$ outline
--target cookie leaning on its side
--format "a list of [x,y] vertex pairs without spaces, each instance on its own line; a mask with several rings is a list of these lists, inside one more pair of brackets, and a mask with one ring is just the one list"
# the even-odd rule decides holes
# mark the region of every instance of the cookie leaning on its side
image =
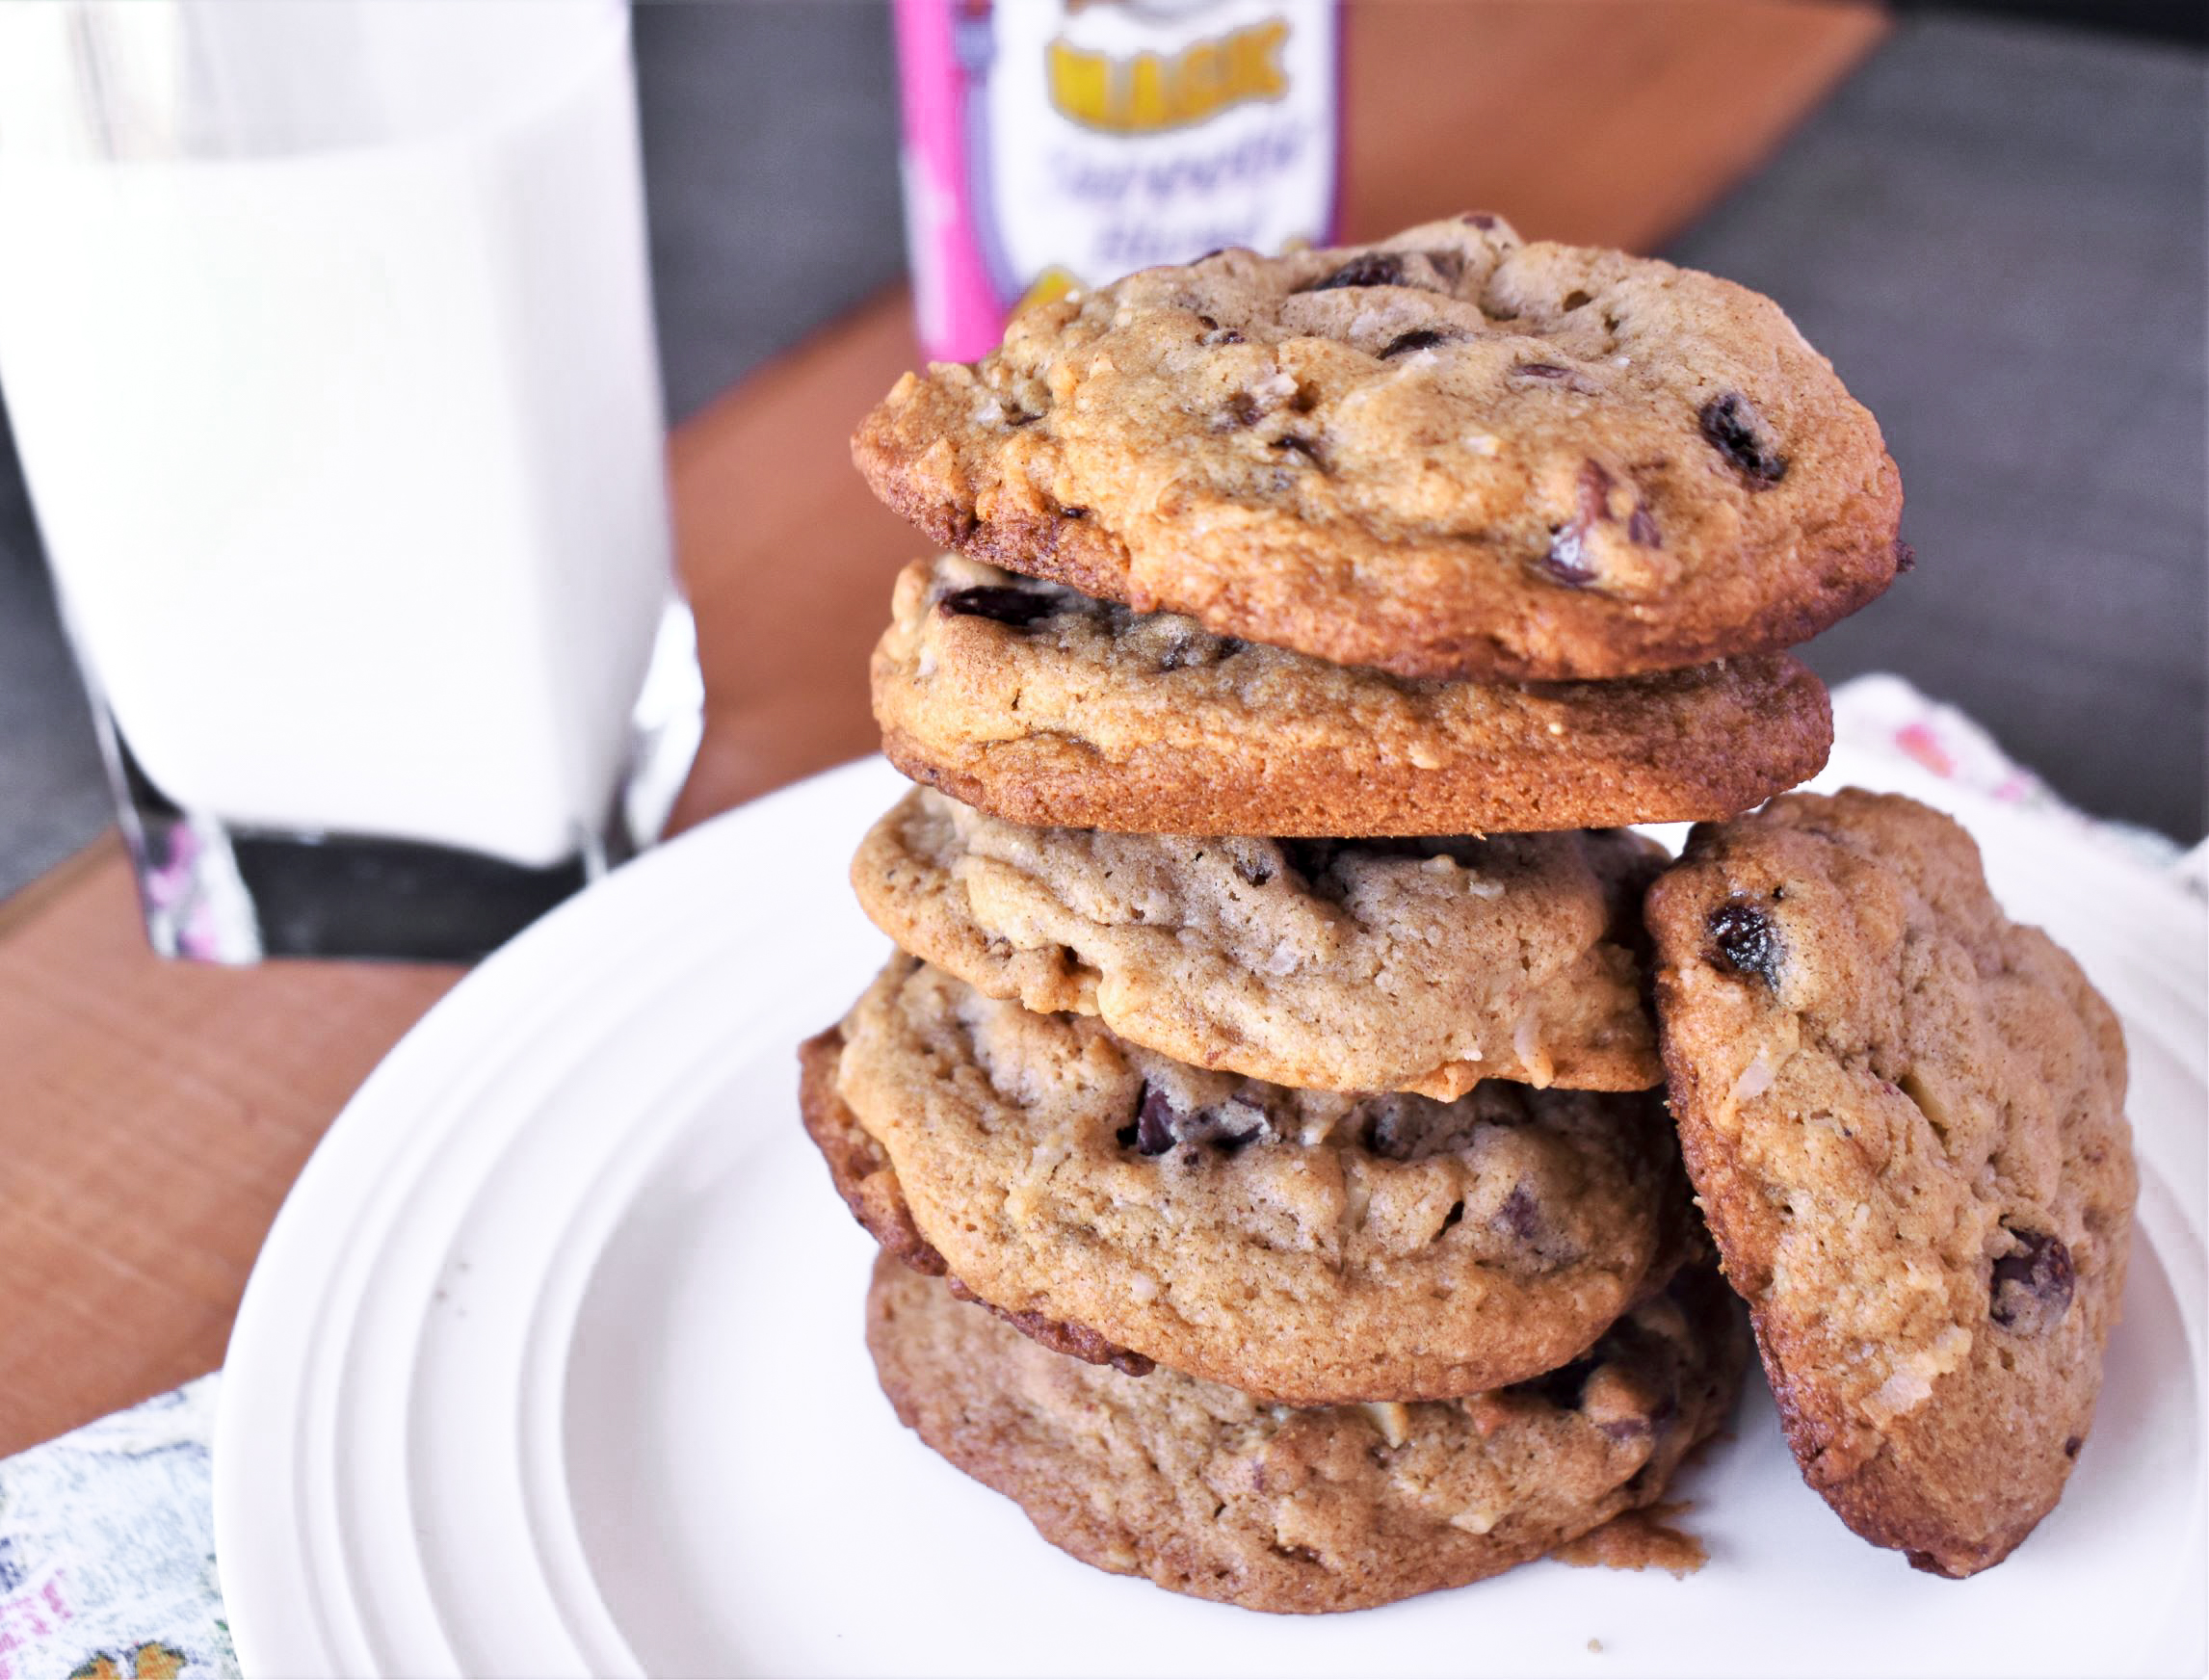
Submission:
[[1817,774],[1831,744],[1830,705],[1819,679],[1789,654],[1752,655],[1681,671],[1599,683],[1501,684],[1408,679],[1210,634],[1187,617],[1146,614],[951,556],[905,567],[870,671],[885,753],[909,776],[1011,822],[1142,832],[1339,837],[1543,831],[1725,817]]
[[1548,1552],[1621,1513],[1656,1502],[1687,1451],[1722,1426],[1747,1361],[1738,1307],[1707,1267],[1696,1267],[1609,1330],[1585,1359],[1522,1386],[1441,1404],[1384,1404],[1283,1411],[1228,1388],[1162,1370],[1140,1379],[1061,1358],[883,1256],[877,1263],[867,1307],[867,1338],[881,1384],[903,1421],[960,1470],[1015,1500],[1046,1538],[1082,1561],[1118,1573],[1143,1574],[1169,1589],[1268,1612],[1313,1613],[1364,1608],[1482,1579]]
[[1264,255],[1234,249],[1026,309],[983,361],[906,376],[857,429],[853,456],[878,496],[945,547],[1138,608],[1188,614],[1210,631],[1407,676],[1605,679],[1793,645],[1879,595],[1901,564],[1899,480],[1874,421],[1772,301],[1722,279],[1615,251],[1522,241],[1494,217],[1471,216],[1411,229],[1374,246]]
[[1657,947],[1659,1024],[1684,1154],[1732,1284],[1747,1298],[1790,1443],[1807,1478],[1855,1532],[1934,1572],[1963,1577],[2001,1561],[2055,1505],[2089,1430],[2126,1271],[2136,1177],[2123,1105],[2126,1056],[2117,1021],[2071,958],[2038,930],[2011,924],[1987,890],[1972,839],[1948,818],[1906,799],[1849,790],[1835,797],[1787,796],[1757,813],[1693,832],[1680,863],[1650,890],[1646,916]]

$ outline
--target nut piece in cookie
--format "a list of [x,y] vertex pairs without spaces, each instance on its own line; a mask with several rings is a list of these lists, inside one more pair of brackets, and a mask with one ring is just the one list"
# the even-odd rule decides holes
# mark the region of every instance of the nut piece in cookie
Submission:
[[1792,655],[1753,655],[1673,672],[1600,683],[1500,684],[1406,678],[1210,633],[1187,616],[1148,613],[948,555],[906,566],[871,667],[874,705],[888,755],[907,775],[1014,823],[1145,832],[1316,836],[1517,833],[1728,817],[1805,779],[1823,767],[1832,735],[1824,685]]
[[1120,1037],[1177,1060],[1290,1086],[1346,1091],[1406,1089],[1448,1100],[1490,1077],[1584,1089],[1643,1090],[1662,1081],[1638,958],[1640,899],[1667,856],[1652,841],[1622,831],[1392,841],[1327,841],[1126,834],[1008,825],[926,789],[914,789],[872,829],[855,860],[851,879],[865,910],[898,944],[994,997],[1016,999],[1030,1010],[1095,1014]]
[[1617,251],[1523,241],[1492,216],[1418,226],[1374,246],[1266,255],[1233,249],[1023,310],[977,365],[938,364],[903,380],[858,427],[853,456],[877,495],[944,546],[1138,609],[1185,615],[1210,632],[1413,677],[1547,679],[1625,677],[1800,643],[1880,594],[1897,574],[1901,486],[1876,424],[1774,302],[1725,280]]
[[1488,1080],[1456,1100],[1296,1089],[1198,1068],[1127,1043],[1087,1015],[1032,1013],[903,955],[892,960],[838,1031],[807,1048],[805,1120],[854,1213],[890,1250],[925,1271],[942,1269],[1021,1328],[1088,1358],[1130,1354],[1290,1404],[1448,1397],[1521,1380],[1574,1359],[1620,1314],[1663,1285],[1688,1254],[1690,1214],[1671,1132],[1652,1095],[1545,1090]]
[[2069,957],[2038,930],[2012,924],[1986,889],[1974,843],[1951,819],[1906,799],[1850,790],[1831,798],[1798,794],[1726,824],[1700,827],[1647,899],[1663,1050],[1685,1157],[1731,1282],[1747,1299],[1788,1437],[1806,1478],[1855,1532],[1935,1573],[1962,1577],[2000,1562],[2053,1507],[2088,1433],[2124,1279],[2137,1181],[2123,1102],[2126,1056],[2117,1019]]
[[1088,1563],[1197,1596],[1268,1612],[1311,1613],[1359,1609],[1487,1578],[1657,1501],[1687,1451],[1721,1428],[1734,1402],[1748,1352],[1737,1305],[1708,1267],[1696,1267],[1610,1328],[1581,1360],[1528,1384],[1446,1402],[1286,1408],[1163,1369],[1142,1380],[1062,1358],[954,1299],[943,1286],[884,1257],[878,1261],[867,1305],[867,1338],[881,1384],[903,1421],[955,1466],[1018,1503],[1044,1538]]

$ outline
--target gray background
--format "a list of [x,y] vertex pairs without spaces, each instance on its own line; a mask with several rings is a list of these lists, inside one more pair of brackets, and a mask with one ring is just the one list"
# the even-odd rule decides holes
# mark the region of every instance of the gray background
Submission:
[[[2190,842],[2202,832],[2209,585],[2204,507],[2205,286],[2203,59],[2192,49],[1933,13],[1912,18],[1760,174],[1668,252],[1775,296],[1880,417],[1908,491],[1905,529],[1922,563],[1880,603],[1819,639],[1807,655],[1828,678],[1890,668],[1975,713],[2016,753],[2089,810],[2147,823]],[[689,413],[745,371],[896,276],[903,264],[895,166],[895,82],[886,19],[878,5],[654,6],[638,12],[637,42],[659,321],[671,418]],[[94,834],[108,815],[83,703],[59,641],[23,498],[0,427],[0,894],[23,882]]]

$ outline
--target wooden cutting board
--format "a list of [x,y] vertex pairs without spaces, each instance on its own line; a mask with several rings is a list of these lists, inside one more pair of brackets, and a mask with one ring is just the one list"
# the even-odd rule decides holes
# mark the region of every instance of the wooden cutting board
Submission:
[[[111,835],[0,906],[0,1456],[216,1367],[248,1273],[277,1205],[326,1126],[381,1055],[460,976],[452,968],[296,961],[233,971],[157,961],[145,950],[122,851]],[[1464,208],[1498,209],[1530,235],[1649,249],[1758,162],[1877,40],[1885,25],[1876,7],[1762,0],[1362,0],[1349,24],[1348,231],[1360,238]],[[677,814],[683,826],[874,747],[863,676],[895,568],[923,545],[869,498],[845,457],[850,427],[915,357],[903,292],[881,297],[752,375],[672,436],[671,454],[678,550],[697,615],[710,710],[705,743]]]

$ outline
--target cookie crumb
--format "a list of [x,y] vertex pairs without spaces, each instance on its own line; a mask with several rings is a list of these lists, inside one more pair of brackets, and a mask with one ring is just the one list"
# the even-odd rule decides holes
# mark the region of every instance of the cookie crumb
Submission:
[[1689,1509],[1684,1503],[1662,1503],[1619,1516],[1554,1551],[1550,1556],[1574,1567],[1602,1567],[1639,1571],[1654,1565],[1681,1578],[1696,1572],[1708,1561],[1708,1553],[1697,1538],[1670,1525],[1670,1519]]
[[1587,1649],[1592,1654],[1600,1654],[1604,1648],[1600,1640],[1592,1637],[1587,1641]]

